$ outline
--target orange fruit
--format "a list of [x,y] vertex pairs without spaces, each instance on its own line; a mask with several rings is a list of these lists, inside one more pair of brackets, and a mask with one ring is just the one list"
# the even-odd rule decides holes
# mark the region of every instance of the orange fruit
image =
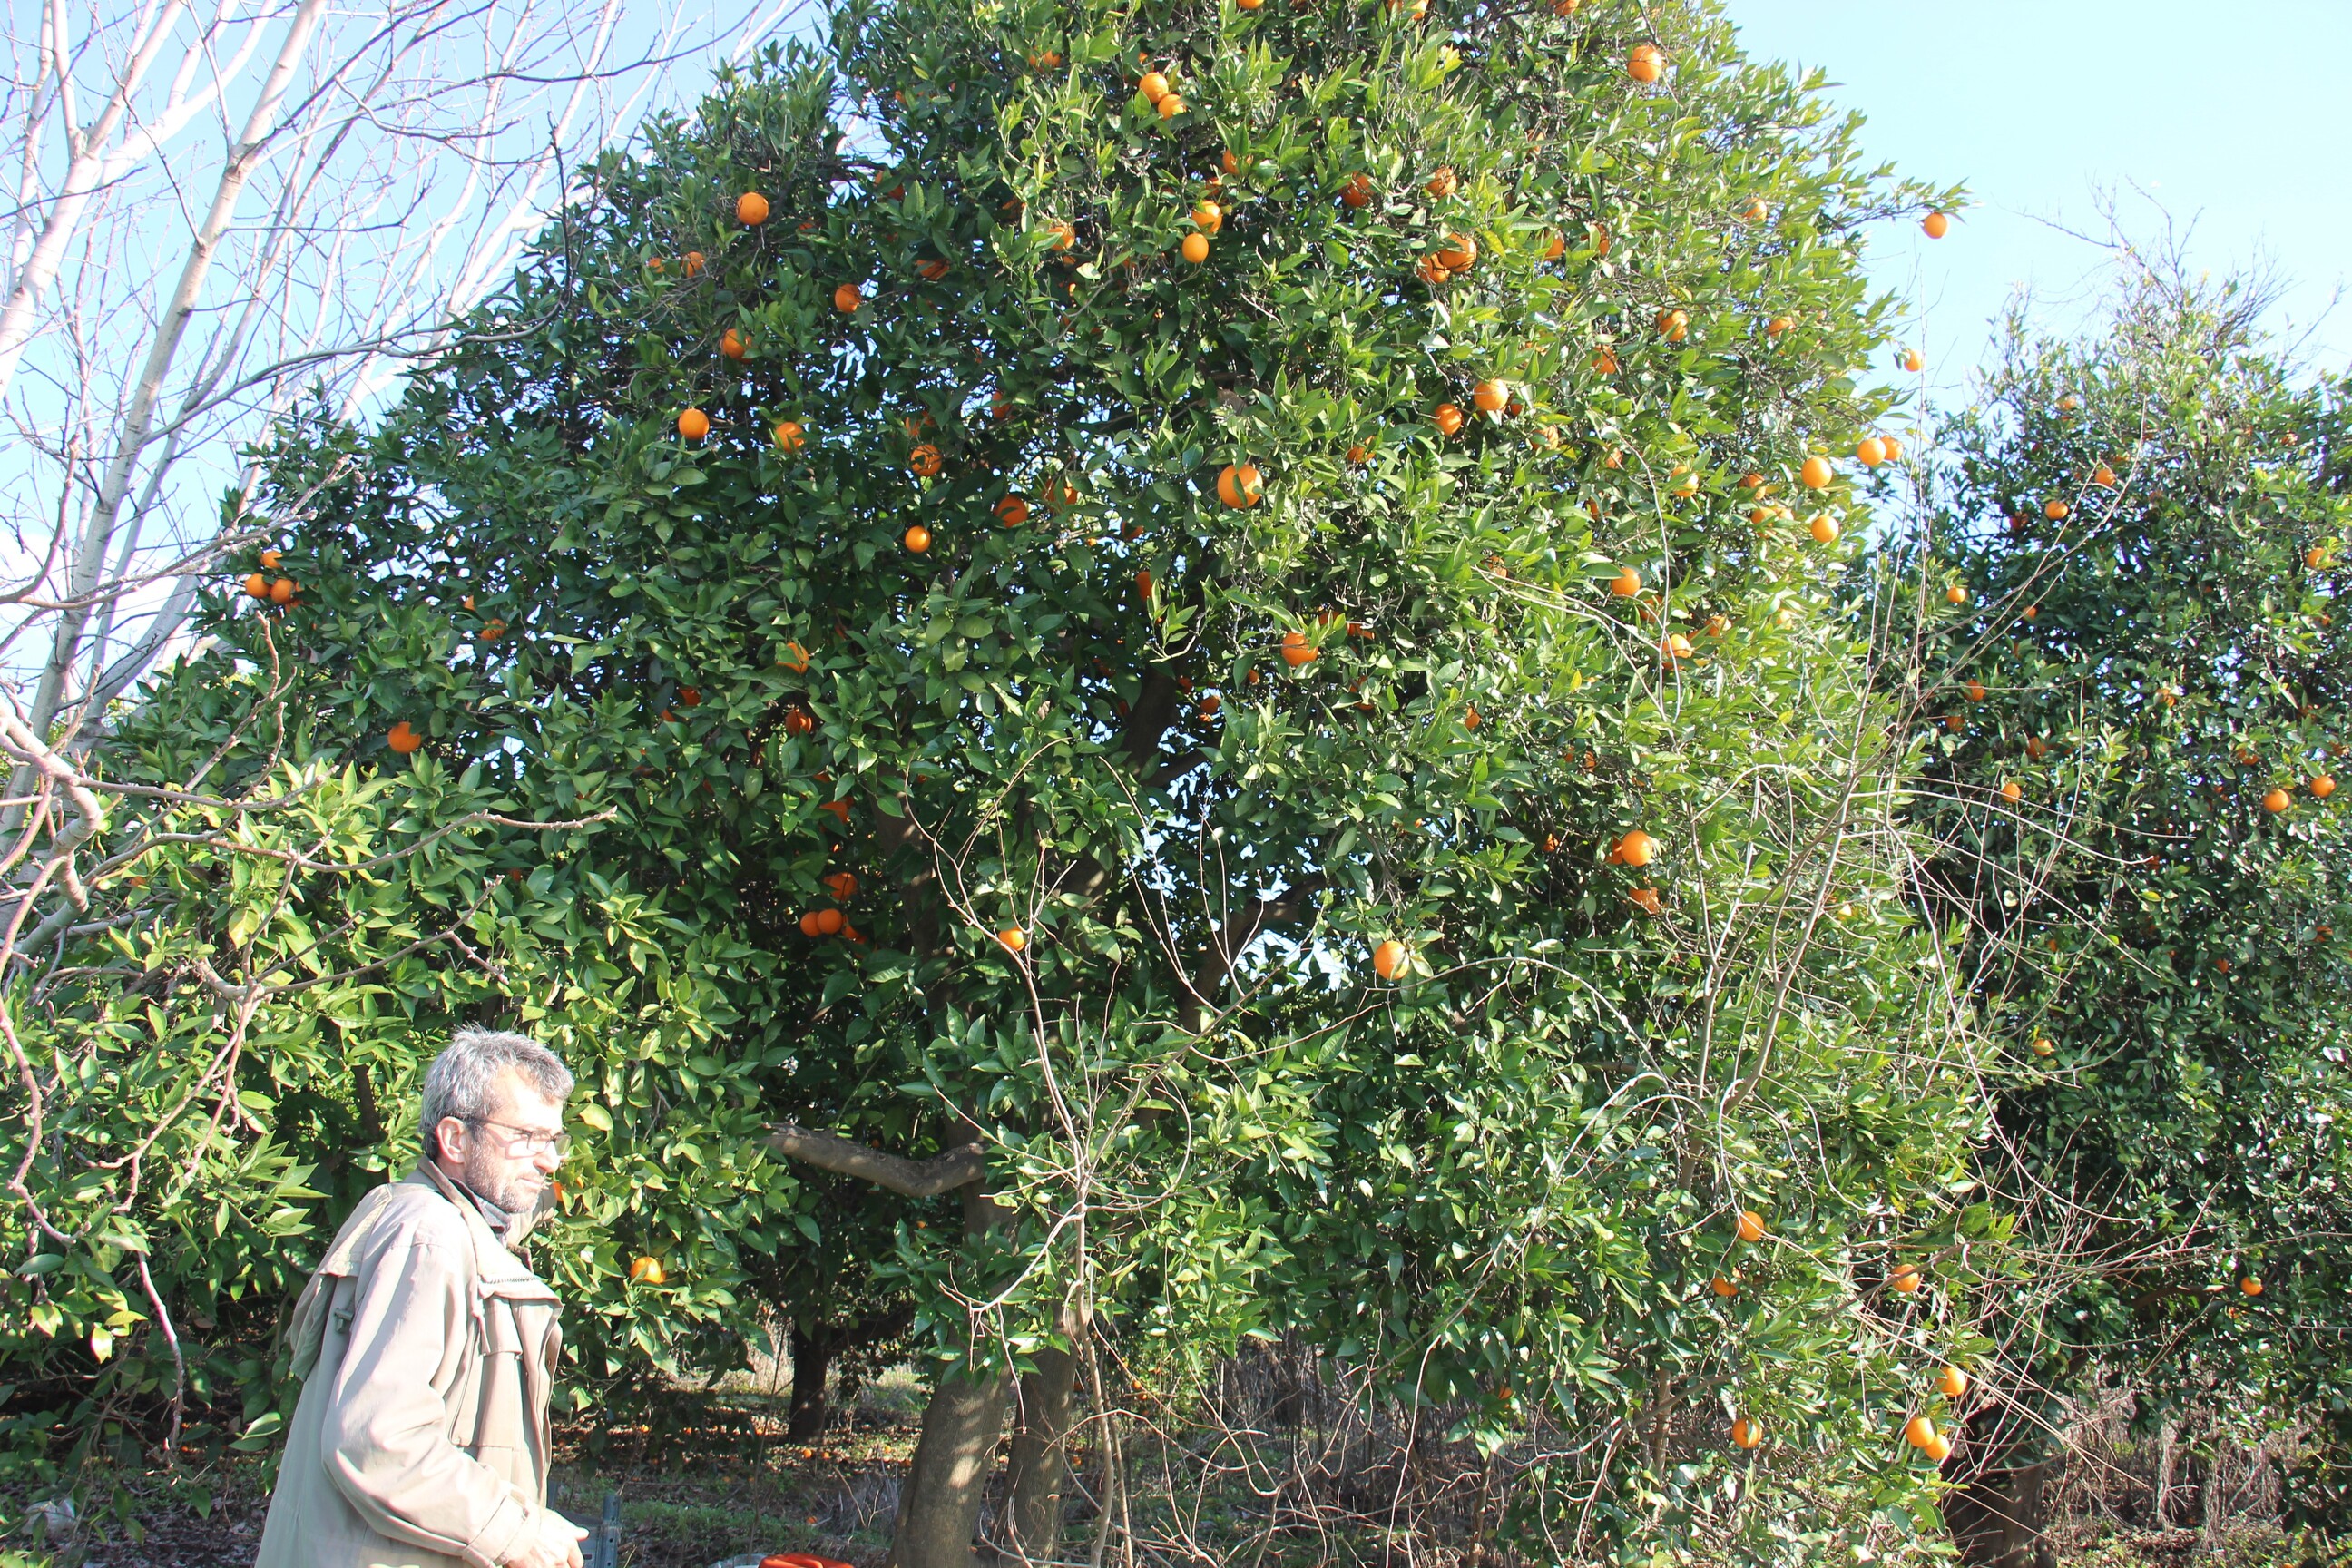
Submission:
[[833,295],[833,302],[836,310],[842,313],[855,313],[863,303],[862,290],[855,283],[845,283],[837,287]]
[[1764,1239],[1768,1233],[1763,1218],[1758,1211],[1743,1210],[1737,1215],[1736,1233],[1741,1242],[1754,1243]]
[[903,536],[903,543],[909,552],[919,554],[927,552],[931,545],[932,536],[928,528],[920,524],[915,524],[907,529]]
[[1621,366],[1610,347],[1603,345],[1596,350],[1591,360],[1592,366],[1596,372],[1604,374],[1615,374]]
[[936,445],[926,442],[919,445],[910,452],[909,464],[913,471],[919,476],[927,478],[936,477],[943,471],[943,458]]
[[1030,508],[1025,498],[1018,494],[1009,494],[995,504],[994,512],[1000,522],[1008,527],[1020,525],[1028,519]]
[[2021,801],[2022,792],[2021,784],[2013,779],[2003,783],[2000,791],[2003,799],[2010,804],[2016,804]]
[[804,648],[796,641],[787,642],[784,651],[779,656],[778,664],[797,672],[804,672],[809,667],[809,658]]
[[1458,189],[1458,179],[1454,169],[1449,165],[1438,168],[1427,183],[1425,188],[1431,195],[1441,197],[1453,195]]
[[1416,274],[1428,283],[1434,285],[1443,284],[1450,279],[1451,272],[1440,263],[1433,253],[1423,257],[1416,266]]
[[274,571],[279,567],[282,558],[281,552],[276,549],[268,549],[261,552],[258,560],[258,563],[264,571]]
[[1811,536],[1817,542],[1824,544],[1832,543],[1839,537],[1840,528],[1836,521],[1826,514],[1818,514],[1810,521],[1809,530]]
[[415,752],[424,744],[425,737],[405,720],[394,723],[388,731],[387,740],[390,748],[398,754],[405,755]]
[[1727,1299],[1737,1294],[1738,1287],[1733,1281],[1717,1273],[1710,1279],[1710,1289],[1719,1298]]
[[1473,394],[1475,405],[1482,412],[1491,414],[1501,412],[1508,399],[1507,391],[1501,383],[1492,380],[1482,380],[1475,384]]
[[1184,112],[1187,106],[1181,97],[1171,91],[1158,100],[1157,108],[1161,120],[1171,120]]
[[1408,960],[1408,952],[1401,942],[1391,939],[1381,942],[1373,951],[1372,961],[1376,973],[1382,981],[1392,981],[1405,969]]
[[1904,1427],[1904,1437],[1912,1447],[1924,1449],[1938,1436],[1933,1422],[1924,1415],[1909,1417]]
[[1814,489],[1826,489],[1834,479],[1834,470],[1828,459],[1817,454],[1806,458],[1801,467],[1800,479],[1807,488]]
[[773,426],[772,437],[777,447],[787,453],[794,452],[802,448],[804,444],[803,427],[799,422],[786,420]]
[[707,258],[700,251],[688,251],[683,258],[685,275],[690,278],[698,276],[706,265]]
[[2032,1043],[2032,1049],[2035,1055],[2045,1058],[2053,1057],[2055,1048],[2053,1043],[2045,1037],[2037,1037]]
[[1154,592],[1154,584],[1152,575],[1147,569],[1137,573],[1135,578],[1140,598],[1148,602],[1151,599]]
[[1950,226],[1950,217],[1939,211],[1930,213],[1923,219],[1922,226],[1924,231],[1930,238],[1940,239],[1948,233]]
[[1942,1370],[1938,1377],[1937,1385],[1939,1391],[1948,1398],[1957,1399],[1963,1395],[1969,1385],[1970,1381],[1967,1373],[1956,1365],[1947,1365]]
[[1565,236],[1556,230],[1548,232],[1543,254],[1546,260],[1558,260],[1565,254],[1566,245]]
[[1642,584],[1640,576],[1632,567],[1622,568],[1619,574],[1611,580],[1610,586],[1612,595],[1622,597],[1632,597],[1641,593]]
[[2264,1289],[2263,1282],[2258,1278],[2250,1276],[2241,1280],[2239,1288],[2242,1294],[2250,1298],[2261,1295]]
[[808,923],[814,927],[814,933],[818,935],[835,935],[842,931],[845,922],[845,917],[839,909],[827,909],[813,911]]
[[1641,887],[1629,890],[1630,899],[1649,914],[1655,916],[1664,913],[1660,891],[1653,887]]
[[748,344],[739,332],[732,329],[728,329],[722,335],[720,351],[723,356],[731,360],[740,361],[747,355]]
[[2273,815],[2283,814],[2290,807],[2291,800],[2285,789],[2273,787],[2263,795],[2262,803],[2266,810]]
[[1685,341],[1689,324],[1689,317],[1686,311],[1679,310],[1660,311],[1654,321],[1660,333],[1667,342],[1679,342]]
[[1447,244],[1434,254],[1436,261],[1454,274],[1466,271],[1474,266],[1479,253],[1475,238],[1460,233],[1449,233]]
[[[1649,865],[1659,848],[1658,842],[1645,832],[1637,829],[1626,833],[1618,843],[1612,854],[1619,863],[1638,868]],[[1747,1216],[1743,1215],[1742,1231],[1746,1229]]]
[[928,280],[938,281],[943,279],[950,269],[950,264],[944,259],[931,258],[919,263],[917,269]]
[[1969,592],[1964,586],[1954,584],[1948,587],[1945,595],[1948,603],[1957,605],[1965,604],[1969,597]]
[[2315,798],[2324,800],[2332,795],[2336,786],[2332,775],[2323,773],[2311,778],[2308,783],[2309,791]]
[[1966,683],[1964,689],[1969,700],[1973,701],[1982,701],[1987,695],[1987,689],[1980,681],[1972,679]]
[[1769,216],[1769,204],[1759,196],[1750,198],[1739,210],[1739,216],[1745,221],[1760,222]]
[[1932,1460],[1939,1465],[1948,1458],[1952,1451],[1952,1445],[1948,1438],[1939,1434],[1922,1448],[1922,1452]]
[[1663,661],[1670,665],[1693,656],[1694,648],[1686,637],[1678,632],[1667,636],[1661,643],[1661,655]]
[[1753,1449],[1762,1442],[1762,1432],[1759,1425],[1752,1419],[1743,1416],[1734,1422],[1731,1430],[1731,1437],[1736,1446],[1744,1449]]
[[1482,720],[1474,704],[1466,708],[1464,721],[1465,728],[1472,730],[1477,729]]
[[1192,215],[1192,220],[1198,228],[1205,233],[1213,234],[1221,232],[1223,211],[1215,201],[1203,200],[1196,204]]
[[1891,435],[1881,437],[1887,461],[1897,461],[1902,458],[1904,449],[1899,440]]
[[701,409],[690,407],[681,412],[677,417],[677,429],[682,439],[698,442],[708,435],[710,426],[709,416]]
[[1370,450],[1361,443],[1350,446],[1347,454],[1347,459],[1350,464],[1360,465],[1369,461],[1371,455]]
[[1239,465],[1227,465],[1219,474],[1217,487],[1220,500],[1229,508],[1238,510],[1255,506],[1263,499],[1262,477],[1255,464],[1246,462]]
[[2046,517],[2052,521],[2062,521],[2071,512],[2071,507],[2063,500],[2054,497],[2045,502],[2043,510]]
[[1924,358],[1916,349],[1905,349],[1897,355],[1897,365],[1903,370],[1908,373],[1916,373],[1924,369]]
[[1457,433],[1462,427],[1465,417],[1463,411],[1455,405],[1450,402],[1443,402],[1433,412],[1433,420],[1443,434],[1449,437]]
[[756,226],[764,223],[770,216],[770,204],[762,194],[756,192],[747,192],[738,196],[735,211],[738,221],[748,226]]
[[2327,561],[2324,548],[2315,546],[2307,551],[2305,557],[2307,568],[2315,571],[2322,569]]
[[1138,90],[1148,101],[1156,104],[1172,90],[1172,85],[1165,74],[1155,70],[1145,74],[1139,81]]
[[1281,654],[1286,663],[1294,669],[1319,658],[1319,650],[1311,645],[1303,632],[1294,630],[1285,633],[1282,639]]
[[278,578],[269,584],[268,598],[273,605],[283,606],[292,600],[297,591],[295,584],[289,579]]
[[1341,191],[1341,200],[1351,208],[1360,209],[1370,205],[1375,194],[1375,189],[1368,174],[1360,172],[1351,176]]
[[628,1271],[631,1281],[658,1286],[666,1283],[666,1269],[656,1258],[640,1256],[633,1261]]
[[1654,83],[1662,78],[1665,64],[1665,57],[1654,45],[1642,44],[1631,51],[1625,68],[1629,77],[1641,83]]
[[1792,318],[1782,315],[1774,317],[1767,321],[1766,330],[1768,336],[1775,338],[1784,334],[1792,329],[1795,323]]
[[1908,1295],[1916,1292],[1921,1283],[1919,1270],[1914,1266],[1906,1264],[1895,1267],[1890,1278],[1890,1284],[1896,1292]]
[[2117,482],[2117,477],[2110,467],[2102,463],[2095,471],[2091,478],[2091,483],[2101,488],[2113,488]]
[[1210,253],[1210,242],[1205,235],[1196,232],[1184,236],[1180,245],[1180,252],[1184,260],[1194,265],[1204,263]]
[[257,573],[248,575],[245,578],[243,585],[247,595],[257,600],[268,599],[270,589],[270,581],[264,574]]

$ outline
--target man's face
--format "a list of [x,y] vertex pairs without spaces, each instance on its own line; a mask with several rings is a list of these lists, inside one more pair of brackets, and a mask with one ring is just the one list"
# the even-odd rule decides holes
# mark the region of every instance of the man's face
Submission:
[[490,1100],[496,1110],[471,1123],[446,1117],[436,1127],[441,1165],[482,1197],[516,1216],[531,1213],[563,1157],[553,1142],[562,1131],[562,1105],[547,1098],[511,1069],[500,1077]]

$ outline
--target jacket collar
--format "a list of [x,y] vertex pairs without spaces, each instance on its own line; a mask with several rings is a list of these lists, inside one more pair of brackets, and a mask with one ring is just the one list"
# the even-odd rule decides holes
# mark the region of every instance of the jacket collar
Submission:
[[503,1239],[493,1230],[471,1198],[429,1161],[422,1161],[406,1183],[429,1186],[448,1201],[462,1215],[474,1248],[478,1275],[484,1284],[539,1283],[530,1269],[509,1249],[526,1237],[539,1215],[537,1210],[513,1217]]

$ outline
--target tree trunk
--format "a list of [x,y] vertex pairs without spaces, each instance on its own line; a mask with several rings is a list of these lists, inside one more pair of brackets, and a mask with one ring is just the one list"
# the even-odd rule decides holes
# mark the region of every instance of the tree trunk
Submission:
[[1016,1427],[1009,1460],[1005,1537],[1008,1552],[1020,1562],[1048,1561],[1058,1557],[1068,1476],[1067,1436],[1071,1426],[1077,1366],[1076,1338],[1083,1331],[1076,1313],[1065,1310],[1059,1328],[1074,1345],[1069,1352],[1043,1346],[1034,1353],[1035,1369],[1020,1379]]
[[1984,1468],[1968,1479],[1960,1490],[1949,1496],[1944,1512],[1963,1562],[1970,1568],[2052,1568],[2053,1558],[2044,1538],[2044,1491],[2054,1465],[2045,1462],[2004,1468]]
[[[1013,1391],[1013,1378],[1003,1371],[977,1375],[961,1366],[939,1376],[924,1413],[919,1442],[899,1496],[887,1568],[973,1568],[975,1540],[987,1481],[993,1469],[997,1447]],[[975,1182],[962,1187],[965,1233],[977,1237],[997,1223],[1003,1210]]]
[[824,1336],[806,1334],[796,1323],[791,1331],[792,1389],[786,1436],[804,1440],[821,1437],[826,1420],[826,1382],[835,1345]]

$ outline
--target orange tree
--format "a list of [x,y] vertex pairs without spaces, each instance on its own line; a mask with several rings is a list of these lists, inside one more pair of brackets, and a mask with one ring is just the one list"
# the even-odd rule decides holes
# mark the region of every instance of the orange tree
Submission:
[[[1251,1335],[1296,1330],[1515,1468],[1508,1531],[1592,1550],[1683,1542],[1767,1557],[1906,1523],[1927,1495],[1894,1430],[1941,1408],[1932,1373],[1972,1344],[1951,1294],[1993,1218],[1952,1198],[1970,1121],[1937,953],[1899,910],[1892,752],[1834,589],[1848,483],[1826,458],[1880,411],[1847,378],[1878,338],[1854,258],[1862,226],[1929,203],[1864,171],[1811,85],[1745,59],[1701,5],[1019,6],[912,0],[842,9],[829,59],[783,54],[584,175],[590,189],[374,432],[304,426],[268,456],[305,600],[288,616],[305,731],[368,769],[500,791],[519,812],[615,816],[561,853],[534,850],[526,908],[628,892],[674,931],[641,964],[727,996],[723,1037],[680,1057],[583,1039],[579,1215],[607,1245],[565,1285],[584,1299],[583,1368],[616,1375],[759,1272],[794,1310],[823,1285],[910,1297],[931,1392],[896,1525],[898,1563],[965,1561],[1000,1429],[1017,1409],[1005,1534],[1032,1555],[1055,1553],[1067,1426],[1110,1358],[1170,1375]],[[768,1192],[812,1167],[863,1184],[845,1264],[818,1212]],[[769,1167],[733,1166],[750,1113],[774,1120]],[[614,1261],[642,1250],[665,1267],[632,1284]],[[216,623],[232,653],[262,620]]]
[[[1969,1468],[2000,1493],[2045,1447],[2059,1399],[2099,1380],[2129,1387],[2149,1424],[2195,1407],[2256,1429],[2347,1409],[2340,1319],[2352,1173],[2336,1130],[2347,1023],[2347,837],[2335,779],[2352,738],[2343,631],[2332,619],[2347,509],[2333,456],[2340,417],[2328,389],[2298,384],[2254,329],[2260,301],[2155,268],[2128,286],[2105,330],[2080,342],[2035,339],[2017,321],[1979,403],[1944,424],[1924,528],[1884,606],[1901,644],[1885,664],[1933,741],[1918,787],[1918,819],[1937,847],[1920,881],[1930,911],[1966,929],[1965,975],[2002,1041],[1985,1178],[2021,1218],[2036,1279],[2002,1301],[2003,1357],[1972,1417]],[[2031,1489],[1999,1504],[2034,1524]]]

